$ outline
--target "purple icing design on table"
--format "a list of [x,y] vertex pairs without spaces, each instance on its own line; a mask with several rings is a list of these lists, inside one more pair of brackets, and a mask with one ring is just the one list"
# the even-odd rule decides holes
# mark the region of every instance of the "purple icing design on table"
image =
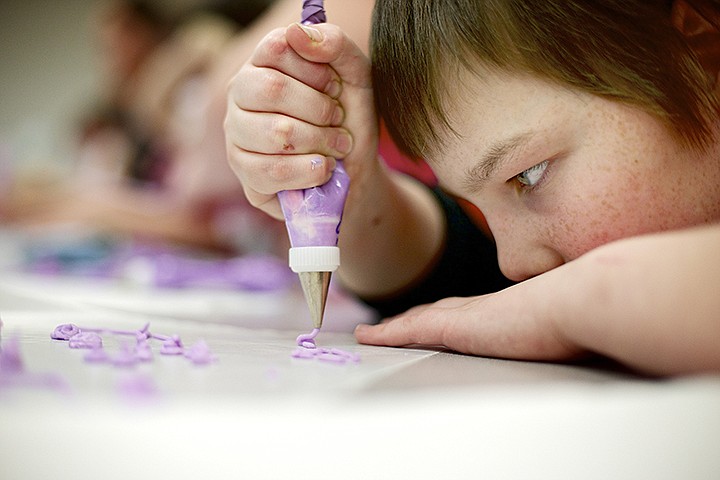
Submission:
[[50,338],[61,340],[69,340],[73,336],[81,332],[76,325],[72,324],[63,324],[56,327]]
[[320,361],[339,364],[356,363],[360,363],[360,355],[336,348],[317,347],[315,339],[321,330],[315,327],[310,333],[299,335],[296,340],[297,347],[291,354],[292,358],[305,359],[316,359]]
[[166,355],[181,355],[184,353],[183,346],[182,342],[179,336],[173,334],[173,336],[164,340],[161,348],[160,353]]
[[102,342],[102,338],[97,333],[93,332],[79,332],[74,335],[68,339],[70,349],[71,348],[94,349],[99,349],[103,346]]
[[[217,360],[210,350],[207,344],[202,339],[186,350],[179,335],[167,335],[152,333],[149,329],[150,324],[146,323],[140,330],[121,330],[79,327],[73,324],[62,324],[57,326],[51,335],[51,338],[68,342],[70,348],[87,349],[88,351],[83,358],[87,363],[108,363],[117,367],[130,368],[142,362],[150,362],[154,359],[150,340],[162,341],[159,354],[169,356],[183,356],[196,365],[207,365]],[[104,349],[101,334],[128,337],[122,341],[117,352],[110,354]]]

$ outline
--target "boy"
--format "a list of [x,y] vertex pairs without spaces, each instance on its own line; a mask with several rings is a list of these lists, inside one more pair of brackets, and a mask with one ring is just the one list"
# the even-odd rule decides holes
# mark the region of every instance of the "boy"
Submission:
[[[344,262],[338,273],[345,286],[363,298],[387,305],[387,299],[405,297],[416,304],[435,300],[430,293],[444,287],[444,300],[413,308],[378,326],[359,326],[355,333],[360,342],[382,345],[443,345],[464,353],[523,359],[562,360],[600,353],[645,373],[668,374],[720,371],[720,106],[720,1],[572,2],[382,0],[375,3],[371,64],[335,26],[293,26],[270,33],[231,83],[226,131],[230,161],[251,203],[280,219],[275,192],[318,185],[327,180],[337,158],[343,158],[352,180],[340,238]],[[465,221],[450,199],[407,178],[388,172],[377,159],[377,126],[373,101],[401,149],[431,163],[443,189],[472,202],[484,212],[493,236],[502,273],[517,284],[507,288],[488,259],[496,254],[492,243]]]

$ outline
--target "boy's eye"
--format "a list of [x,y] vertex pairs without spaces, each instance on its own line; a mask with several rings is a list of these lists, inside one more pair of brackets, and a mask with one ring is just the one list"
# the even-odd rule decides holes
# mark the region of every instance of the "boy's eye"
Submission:
[[546,160],[538,164],[537,164],[522,172],[515,177],[520,184],[525,187],[535,187],[542,178],[550,161]]

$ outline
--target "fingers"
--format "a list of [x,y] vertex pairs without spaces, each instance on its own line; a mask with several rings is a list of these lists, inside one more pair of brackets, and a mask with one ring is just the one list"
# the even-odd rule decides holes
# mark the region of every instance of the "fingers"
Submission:
[[258,112],[250,112],[240,109],[229,109],[226,116],[225,127],[230,143],[247,151],[268,154],[316,154],[341,158],[352,150],[353,140],[348,131],[342,128],[332,127],[318,127],[309,123],[281,114]]
[[[323,31],[310,32],[315,40],[297,24],[269,33],[258,46],[250,59],[229,83],[224,129],[229,164],[241,182],[250,203],[277,218],[281,218],[279,205],[275,196],[278,191],[313,187],[327,182],[335,165],[335,158],[344,158],[347,165],[375,160],[377,148],[377,128],[370,85],[369,62],[358,48],[337,27],[326,25],[317,26]],[[343,73],[351,76],[341,80]]]
[[302,57],[312,62],[329,64],[345,84],[360,88],[370,88],[371,83],[370,76],[369,62],[357,45],[336,25],[328,24],[323,24],[308,26],[293,24],[286,28],[285,36],[290,47]]
[[[268,161],[267,155],[244,151],[236,147],[229,147],[230,165],[246,188],[250,188],[259,194],[272,195],[281,190],[289,190],[307,188],[323,184],[328,181],[336,164],[335,158],[316,155],[272,155],[272,161]],[[245,180],[252,179],[252,182]]]
[[242,80],[234,82],[229,92],[230,96],[238,108],[245,110],[259,112],[276,112],[280,111],[289,116],[320,126],[338,126],[342,124],[345,116],[344,111],[339,101],[280,71],[266,67],[261,68],[247,68],[242,75]]
[[459,352],[477,355],[530,360],[562,360],[576,357],[582,350],[579,346],[571,344],[561,337],[548,319],[537,316],[522,303],[519,308],[516,296],[507,294],[510,289],[497,294],[470,298],[454,298],[414,308],[385,322],[375,326],[359,325],[354,333],[359,343],[390,346],[402,346],[419,345],[434,346],[441,345]]
[[[325,62],[308,59],[301,56],[289,45],[286,33],[292,27],[277,29],[268,34],[257,47],[250,61],[251,66],[276,70],[292,77],[300,83],[307,85],[317,91],[325,94],[332,98],[339,98],[342,88],[342,83],[338,73]],[[308,43],[307,36],[304,43]]]
[[403,346],[418,345],[433,346],[440,345],[460,351],[466,350],[453,338],[458,336],[463,325],[455,320],[457,313],[448,309],[467,303],[467,299],[449,298],[432,304],[415,307],[376,326],[359,325],[354,334],[360,343],[391,346]]

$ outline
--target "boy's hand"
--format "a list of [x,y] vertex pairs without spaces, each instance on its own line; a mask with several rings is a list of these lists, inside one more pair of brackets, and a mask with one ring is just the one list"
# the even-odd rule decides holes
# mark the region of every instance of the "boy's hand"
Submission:
[[493,294],[466,298],[456,297],[443,299],[432,304],[417,306],[376,326],[359,325],[354,333],[360,343],[393,346],[443,346],[458,352],[476,355],[527,360],[566,360],[577,356],[585,350],[564,337],[554,322],[546,296],[542,294],[544,277],[540,276]]
[[362,167],[377,157],[377,124],[373,104],[369,62],[357,46],[336,26],[329,24],[306,26],[293,24],[286,28],[274,30],[259,44],[251,58],[230,82],[228,93],[228,106],[225,124],[226,142],[230,165],[240,180],[250,203],[277,218],[283,218],[275,193],[282,190],[307,188],[323,184],[329,179],[335,164],[335,158],[344,159],[346,168],[353,181],[375,170]]
[[720,371],[720,315],[720,297],[716,294],[720,273],[720,225],[709,226],[629,238],[600,246],[571,262],[496,293],[473,298],[449,298],[432,304],[414,308],[380,325],[358,327],[355,334],[359,342],[387,346],[424,345],[441,345],[460,352],[478,355],[529,360],[565,360],[589,353],[602,354],[641,372],[665,375]]

